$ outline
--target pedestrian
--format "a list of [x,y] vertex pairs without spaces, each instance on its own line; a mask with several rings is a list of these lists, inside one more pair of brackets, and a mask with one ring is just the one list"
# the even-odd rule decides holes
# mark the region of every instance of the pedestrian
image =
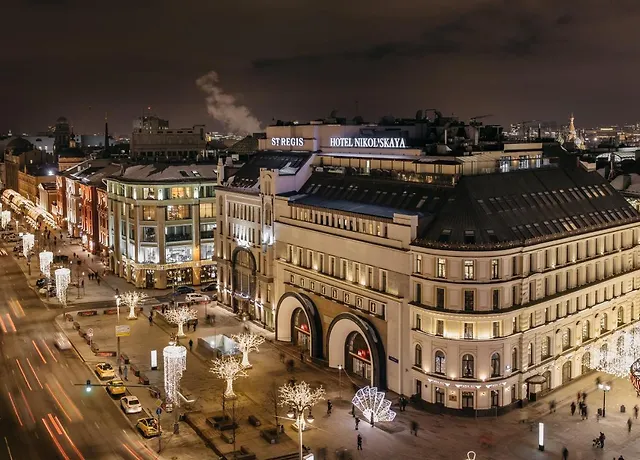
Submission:
[[97,283],[99,287],[101,280],[101,279],[99,275],[96,275],[97,279]]
[[603,450],[604,446],[606,437],[603,432],[600,432],[599,438],[600,442],[600,446]]
[[193,332],[197,331],[196,330],[196,328],[198,324],[198,319],[195,319],[193,323]]
[[631,417],[629,417],[627,421],[628,433],[632,432],[631,431],[632,423],[633,423]]
[[402,408],[402,411],[406,411],[406,407],[408,403],[408,399],[404,396],[403,397],[402,396],[403,400],[402,402],[403,404]]
[[416,437],[417,435],[418,423],[415,421],[411,421],[411,433],[413,433]]
[[128,380],[128,367],[126,364],[123,369],[124,379],[125,381]]
[[575,402],[572,402],[570,408],[571,413],[572,417],[574,415],[576,410],[576,406]]
[[361,434],[358,434],[357,439],[357,450],[363,450],[362,447],[362,438]]
[[576,402],[578,402],[579,403],[581,399],[581,392],[579,391],[578,390]]
[[583,411],[584,419],[588,419],[588,409],[586,404],[584,404],[583,409]]
[[189,341],[189,346],[191,352],[192,350],[193,345],[193,341],[191,338]]
[[586,399],[587,395],[586,392],[582,392],[582,399],[585,404],[586,404]]
[[549,413],[554,413],[555,411],[556,406],[556,402],[555,400],[551,400],[549,403]]
[[624,460],[623,456],[621,454],[618,459],[619,460]]
[[152,311],[149,315],[149,325],[152,326],[153,324],[153,315]]
[[300,358],[301,362],[304,362],[304,351],[301,351],[300,354]]
[[639,409],[638,405],[635,405],[633,409],[634,411],[634,417],[637,421],[638,417]]
[[82,279],[81,282],[81,288],[84,289],[84,279]]
[[331,415],[332,409],[332,404],[331,400],[327,400],[327,415]]
[[562,448],[562,456],[563,460],[568,460],[569,452],[566,446]]
[[359,425],[360,421],[359,417],[356,417],[355,420],[355,430],[358,430]]

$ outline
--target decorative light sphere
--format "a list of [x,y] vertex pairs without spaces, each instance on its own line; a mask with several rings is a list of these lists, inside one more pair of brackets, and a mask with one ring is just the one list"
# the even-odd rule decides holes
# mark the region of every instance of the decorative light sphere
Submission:
[[23,243],[23,253],[26,259],[28,257],[29,253],[33,247],[34,245],[35,239],[34,235],[30,233],[27,233],[22,235]]
[[66,297],[67,289],[71,279],[70,270],[67,268],[60,268],[55,270],[56,291],[56,295],[62,305],[66,304]]
[[51,275],[50,270],[50,266],[53,261],[53,253],[49,251],[42,251],[39,255],[40,266],[40,270],[43,276],[49,279]]
[[179,384],[183,373],[186,368],[187,349],[183,346],[169,345],[163,349],[164,367],[164,380],[166,400],[176,405],[179,403],[178,394]]

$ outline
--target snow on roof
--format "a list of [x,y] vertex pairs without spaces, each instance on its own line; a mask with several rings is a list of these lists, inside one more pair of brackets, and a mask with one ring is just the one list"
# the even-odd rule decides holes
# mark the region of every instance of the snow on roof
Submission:
[[111,179],[127,182],[169,182],[173,181],[182,182],[197,182],[205,180],[213,181],[217,179],[217,164],[207,164],[177,164],[173,165],[163,164],[149,164],[126,166],[120,171],[112,175]]

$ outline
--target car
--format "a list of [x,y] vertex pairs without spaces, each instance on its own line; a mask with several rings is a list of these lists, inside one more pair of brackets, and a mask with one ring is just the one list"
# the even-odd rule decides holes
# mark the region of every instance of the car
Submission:
[[112,366],[108,363],[98,363],[95,367],[95,372],[97,376],[101,379],[111,379],[115,378],[115,372]]
[[45,286],[47,282],[47,278],[40,278],[36,281],[36,285],[39,289],[40,288],[46,287]]
[[126,394],[126,387],[123,381],[119,379],[115,379],[108,382],[106,386],[106,390],[109,394],[113,396]]
[[194,288],[189,286],[180,286],[175,289],[173,295],[179,295],[192,293],[196,292]]
[[68,339],[63,333],[59,332],[54,335],[54,343],[56,347],[60,350],[67,350],[72,348],[71,342]]
[[213,282],[201,288],[201,291],[204,292],[208,292],[217,291],[217,282]]
[[142,412],[142,406],[140,402],[137,397],[132,395],[130,396],[125,396],[120,399],[122,409],[125,413],[130,414],[138,413]]
[[211,298],[207,295],[199,293],[188,293],[186,296],[185,300],[188,302],[209,302]]
[[136,424],[136,428],[141,432],[144,437],[148,438],[160,435],[160,428],[156,419],[152,417],[148,417],[139,419]]

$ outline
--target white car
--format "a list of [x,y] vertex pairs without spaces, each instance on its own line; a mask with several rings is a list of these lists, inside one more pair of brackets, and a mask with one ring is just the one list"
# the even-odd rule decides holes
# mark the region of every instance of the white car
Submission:
[[142,412],[142,406],[140,402],[137,397],[130,395],[132,396],[125,396],[121,398],[121,405],[122,409],[125,413],[130,414],[138,413]]
[[72,348],[72,346],[70,342],[66,336],[63,333],[59,332],[55,334],[54,338],[54,342],[56,347],[61,350],[67,350]]
[[186,295],[185,300],[189,302],[209,302],[211,298],[207,295],[199,293],[189,293],[187,294]]

